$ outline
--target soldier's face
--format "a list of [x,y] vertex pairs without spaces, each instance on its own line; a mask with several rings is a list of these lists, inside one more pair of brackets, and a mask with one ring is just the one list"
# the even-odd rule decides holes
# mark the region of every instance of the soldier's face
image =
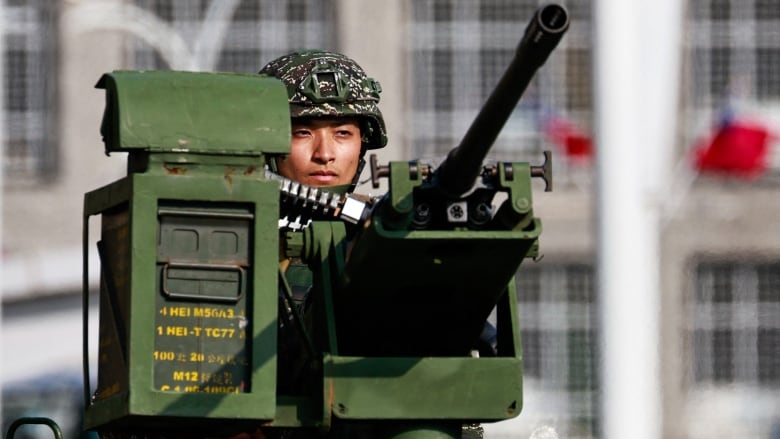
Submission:
[[285,157],[277,159],[277,169],[281,175],[312,187],[333,186],[350,184],[357,170],[361,149],[361,135],[358,121],[351,118],[311,118],[307,119],[292,119],[292,128],[291,153]]

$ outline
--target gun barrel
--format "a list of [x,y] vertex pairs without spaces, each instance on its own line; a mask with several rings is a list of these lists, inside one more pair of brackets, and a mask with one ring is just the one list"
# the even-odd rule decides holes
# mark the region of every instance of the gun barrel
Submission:
[[436,173],[439,187],[444,193],[457,198],[470,189],[479,175],[485,157],[534,75],[557,45],[569,26],[568,12],[561,5],[551,4],[539,8],[528,25],[511,63],[457,147],[451,151]]

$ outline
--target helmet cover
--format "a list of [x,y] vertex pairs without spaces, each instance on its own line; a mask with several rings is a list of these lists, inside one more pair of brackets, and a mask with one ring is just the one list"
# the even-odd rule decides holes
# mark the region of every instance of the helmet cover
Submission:
[[362,68],[353,60],[341,54],[318,50],[308,50],[295,52],[278,58],[268,63],[259,73],[278,78],[284,83],[287,89],[292,118],[315,117],[354,117],[360,120],[362,144],[365,149],[375,149],[384,147],[388,141],[383,117],[377,105],[380,99],[381,87],[379,82],[367,76]]

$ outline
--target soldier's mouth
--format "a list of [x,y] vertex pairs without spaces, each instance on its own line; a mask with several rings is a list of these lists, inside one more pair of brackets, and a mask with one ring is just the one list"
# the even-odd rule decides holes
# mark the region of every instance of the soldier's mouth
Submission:
[[320,183],[329,183],[337,179],[338,175],[332,171],[318,171],[309,174],[309,178],[313,181]]

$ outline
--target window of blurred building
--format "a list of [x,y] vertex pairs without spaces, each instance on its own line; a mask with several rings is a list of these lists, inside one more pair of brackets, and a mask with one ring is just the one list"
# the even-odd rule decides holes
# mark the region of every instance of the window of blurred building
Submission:
[[58,127],[57,110],[57,40],[57,9],[55,3],[42,0],[6,0],[4,8],[4,99],[5,135],[2,161],[5,176],[4,183],[10,186],[51,181],[57,176],[58,150],[56,131]]
[[[763,177],[763,183],[776,183],[780,164],[780,6],[773,0],[690,0],[688,4],[684,40],[686,47],[686,67],[683,91],[683,120],[682,129],[684,148],[695,148],[710,135],[717,133],[718,128],[728,121],[746,121],[769,133],[769,139],[761,159],[763,165],[756,176]],[[752,149],[749,145],[735,145],[734,154],[751,154],[743,148]],[[720,175],[730,177],[728,170]]]
[[517,275],[518,308],[523,350],[524,382],[524,398],[523,425],[531,430],[545,424],[556,430],[561,437],[597,437],[598,413],[597,358],[598,331],[596,292],[594,281],[594,270],[592,266],[578,263],[548,264],[543,262],[538,264],[527,263],[522,266]]
[[[694,286],[689,293],[686,310],[690,351],[690,374],[689,402],[691,413],[703,416],[689,416],[689,422],[695,431],[720,425],[721,430],[738,433],[743,437],[769,437],[777,426],[780,409],[780,263],[757,260],[707,261],[696,262],[693,275]],[[718,412],[720,420],[707,420],[704,411]],[[750,410],[740,409],[749,406]]]
[[[235,8],[215,65],[208,70],[248,73],[256,73],[269,61],[293,50],[315,48],[335,50],[336,34],[332,0],[301,0],[276,1],[272,0],[240,0]],[[189,42],[196,41],[204,26],[204,21],[210,7],[218,6],[219,2],[163,0],[134,0],[136,5],[155,14],[169,24]],[[172,68],[160,56],[159,52],[140,39],[134,39],[129,46],[128,64],[137,69],[159,69]]]

